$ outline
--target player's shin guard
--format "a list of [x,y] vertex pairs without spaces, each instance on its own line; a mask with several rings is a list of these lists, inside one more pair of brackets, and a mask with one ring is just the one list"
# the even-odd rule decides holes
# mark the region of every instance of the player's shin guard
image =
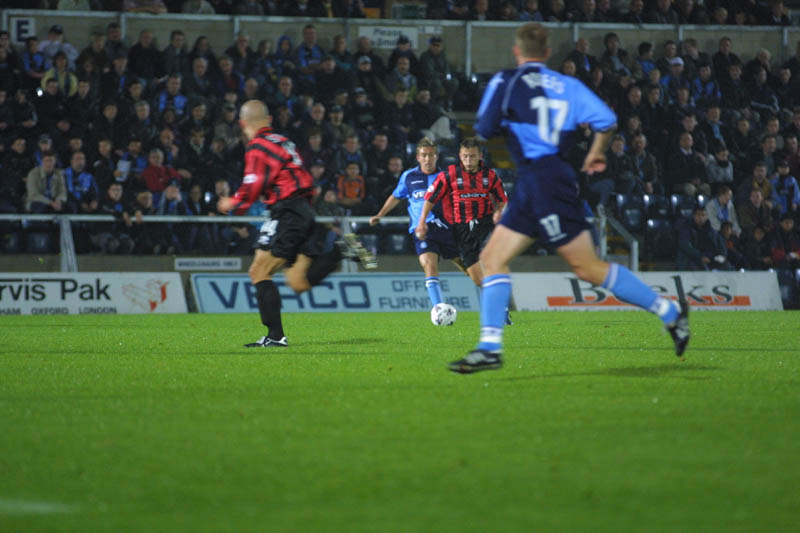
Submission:
[[268,337],[272,339],[279,340],[284,336],[281,317],[281,298],[277,287],[272,280],[262,280],[256,284],[258,306],[262,322],[269,330]]
[[318,285],[325,277],[338,268],[342,258],[342,254],[338,246],[334,246],[332,250],[316,257],[312,262],[306,274],[306,278],[312,287]]
[[442,302],[442,297],[440,283],[438,277],[433,276],[431,277],[427,277],[425,282],[428,294],[433,306],[434,306]]
[[503,330],[505,323],[506,311],[509,304],[511,293],[511,280],[507,273],[484,277],[482,284],[481,301],[481,336],[477,349],[493,352],[501,351]]
[[665,324],[670,324],[677,319],[679,312],[678,307],[670,301],[657,295],[654,291],[624,266],[611,262],[608,274],[602,286],[612,292],[618,299],[631,304],[658,315]]

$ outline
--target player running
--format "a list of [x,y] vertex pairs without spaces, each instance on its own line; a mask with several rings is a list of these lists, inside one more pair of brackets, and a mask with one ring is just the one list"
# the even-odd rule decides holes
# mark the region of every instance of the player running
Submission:
[[[400,177],[396,187],[377,214],[370,218],[370,225],[377,225],[380,219],[395,208],[404,199],[408,199],[408,211],[410,219],[409,232],[413,235],[422,210],[426,190],[431,186],[440,171],[437,165],[438,157],[438,147],[431,139],[423,138],[417,143],[416,156],[419,165],[404,172]],[[440,284],[438,264],[440,257],[452,260],[462,270],[461,262],[453,235],[449,226],[439,210],[427,214],[426,219],[432,226],[427,239],[423,240],[413,236],[416,252],[426,277],[426,287],[433,306],[443,302]]]
[[351,235],[344,236],[330,252],[322,253],[327,228],[315,222],[315,216],[311,206],[313,179],[305,169],[293,143],[286,138],[271,131],[271,117],[265,104],[257,99],[244,102],[240,112],[240,124],[249,141],[245,155],[245,174],[242,184],[234,196],[220,199],[216,208],[224,214],[235,208],[237,214],[243,213],[263,196],[269,207],[271,219],[262,226],[254,258],[248,272],[255,289],[262,322],[268,329],[268,335],[244,347],[287,347],[288,343],[282,327],[281,314],[281,297],[272,277],[285,263],[290,265],[286,272],[286,282],[297,294],[309,290],[337,268],[343,256],[358,261],[367,268],[376,268],[374,257]]
[[583,164],[582,171],[592,174],[606,169],[605,152],[617,122],[615,114],[591,91],[578,80],[548,69],[544,64],[550,54],[547,29],[536,23],[528,23],[517,30],[513,51],[518,67],[497,73],[487,86],[478,111],[477,132],[485,139],[504,133],[519,173],[515,194],[481,255],[485,275],[482,286],[480,339],[476,349],[449,365],[450,370],[461,373],[498,369],[502,366],[502,341],[504,311],[511,295],[510,261],[531,245],[534,238],[539,237],[563,257],[578,277],[607,289],[619,299],[656,314],[664,323],[674,342],[676,354],[681,357],[689,341],[688,304],[682,300],[679,305],[658,295],[625,267],[603,261],[596,257],[579,198],[577,178],[571,167],[560,156],[568,147],[568,141],[578,124],[587,123],[596,131],[592,144]]
[[479,255],[500,217],[508,200],[502,182],[493,170],[486,167],[481,160],[480,148],[476,138],[466,138],[461,142],[459,150],[459,164],[451,165],[438,175],[432,186],[426,192],[421,215],[415,230],[416,237],[421,240],[426,240],[428,232],[427,216],[439,201],[442,205],[442,210],[446,220],[452,227],[462,263],[471,279],[479,286],[483,280],[483,270],[479,261]]

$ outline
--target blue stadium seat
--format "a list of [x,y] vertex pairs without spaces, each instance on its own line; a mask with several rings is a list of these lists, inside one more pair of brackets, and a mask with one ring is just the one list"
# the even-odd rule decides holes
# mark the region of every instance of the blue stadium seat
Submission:
[[399,255],[409,253],[409,246],[408,242],[409,236],[407,233],[392,233],[386,235],[384,241],[384,253],[388,255]]
[[701,194],[698,194],[696,198],[698,206],[704,208],[706,203],[709,199],[709,198]]
[[645,235],[646,254],[650,259],[675,260],[677,249],[677,242],[675,229],[671,219],[652,218],[646,220]]
[[34,253],[43,254],[50,253],[50,236],[48,233],[36,232],[29,232],[26,236],[26,251],[29,253]]
[[673,214],[676,219],[689,219],[693,216],[694,210],[699,206],[696,198],[689,195],[673,194],[670,198],[670,202],[672,206]]
[[379,238],[377,234],[371,233],[367,234],[361,234],[358,236],[363,245],[367,249],[375,255],[377,255],[378,251]]
[[642,196],[633,194],[616,194],[617,214],[623,226],[630,231],[635,232],[641,232],[645,219],[645,205]]
[[0,242],[0,248],[3,252],[8,253],[20,253],[20,236],[19,232],[14,231],[2,235],[2,242]]
[[648,219],[669,219],[671,215],[670,201],[666,196],[645,194],[643,198],[646,209],[646,215]]

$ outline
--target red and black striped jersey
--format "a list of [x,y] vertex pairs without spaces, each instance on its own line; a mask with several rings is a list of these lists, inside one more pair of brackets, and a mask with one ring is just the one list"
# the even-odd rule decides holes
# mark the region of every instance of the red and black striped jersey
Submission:
[[450,166],[439,174],[425,195],[425,199],[433,203],[442,202],[442,208],[446,221],[451,224],[466,223],[492,215],[495,209],[495,203],[504,205],[508,201],[502,182],[493,170],[486,167],[482,163],[476,172],[471,174],[465,171],[460,164]]
[[296,150],[294,143],[282,135],[272,133],[270,128],[261,128],[246,147],[244,178],[240,187],[233,198],[240,202],[235,211],[242,214],[257,200],[263,196],[266,203],[270,205],[282,200],[297,197],[305,197],[310,201],[313,189],[313,178],[303,167],[303,162]]

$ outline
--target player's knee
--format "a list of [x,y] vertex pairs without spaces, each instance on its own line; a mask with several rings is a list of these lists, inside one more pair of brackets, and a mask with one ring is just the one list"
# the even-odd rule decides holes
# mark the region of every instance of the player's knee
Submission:
[[298,293],[304,292],[310,290],[311,286],[306,277],[305,274],[298,273],[294,273],[286,272],[286,281],[290,288],[294,291]]
[[484,249],[480,254],[479,261],[483,268],[484,272],[488,275],[495,274],[503,270],[504,266],[501,261],[493,254]]

